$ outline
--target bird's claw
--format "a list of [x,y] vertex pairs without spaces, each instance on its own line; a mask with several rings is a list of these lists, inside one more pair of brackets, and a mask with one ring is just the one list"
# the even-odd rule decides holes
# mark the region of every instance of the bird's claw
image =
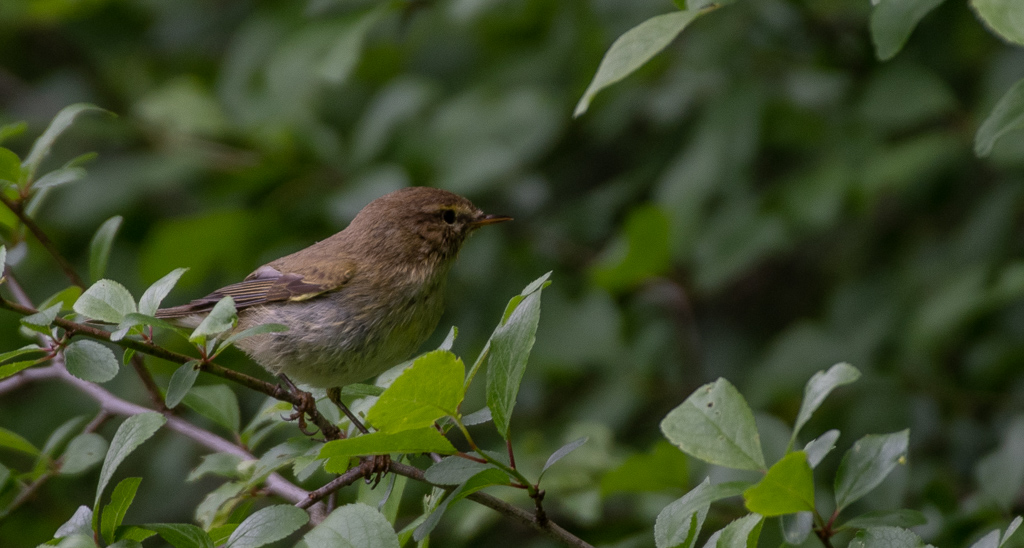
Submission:
[[297,398],[298,402],[293,405],[294,414],[281,417],[287,421],[292,421],[297,420],[299,430],[304,434],[308,436],[312,436],[318,433],[317,429],[309,430],[305,417],[306,413],[312,416],[310,412],[316,409],[316,404],[315,399],[311,393],[298,389],[287,377],[281,376],[286,382],[290,389],[291,394]]
[[370,457],[365,457],[365,462],[372,462],[373,464],[365,469],[364,480],[367,485],[373,484],[371,489],[376,488],[384,476],[389,472],[391,463],[390,455],[385,454],[383,455],[377,455]]

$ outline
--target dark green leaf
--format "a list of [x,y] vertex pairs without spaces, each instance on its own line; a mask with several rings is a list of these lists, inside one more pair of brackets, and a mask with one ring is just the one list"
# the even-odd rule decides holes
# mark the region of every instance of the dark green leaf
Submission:
[[796,440],[798,433],[830,393],[836,388],[856,381],[860,376],[860,371],[848,363],[839,363],[834,365],[826,371],[817,371],[805,385],[803,400],[792,432],[791,443]]
[[684,489],[688,484],[688,460],[685,454],[667,441],[662,440],[657,442],[649,453],[639,453],[630,456],[619,466],[609,471],[602,477],[600,482],[602,495],[620,492],[655,492],[667,489]]
[[975,153],[981,157],[989,156],[996,141],[1004,135],[1016,130],[1024,129],[1024,78],[1014,84],[1001,98],[978,130],[975,137]]
[[124,218],[120,216],[114,216],[104,222],[97,230],[90,244],[90,257],[89,266],[90,278],[94,281],[101,279],[104,275],[106,270],[113,242]]
[[764,518],[756,514],[750,514],[729,523],[722,531],[716,545],[718,548],[756,548]]
[[669,221],[667,216],[659,206],[647,204],[636,208],[630,213],[625,222],[624,235],[617,241],[613,243],[594,269],[592,277],[596,284],[613,292],[619,292],[631,289],[651,278],[665,274],[671,265],[669,241]]
[[586,112],[594,96],[603,89],[623,79],[632,73],[671,43],[682,30],[703,12],[691,9],[686,11],[678,11],[653,17],[634,27],[616,39],[604,56],[595,75],[577,104],[574,113],[575,118]]
[[425,471],[425,477],[428,482],[435,485],[456,486],[465,482],[478,473],[486,469],[496,468],[492,463],[482,463],[456,456],[450,456],[434,464]]
[[871,527],[888,526],[907,528],[918,526],[927,523],[927,519],[925,515],[919,511],[908,509],[899,509],[895,510],[883,510],[868,512],[855,517],[842,524],[838,529],[863,529]]
[[382,9],[374,9],[357,18],[354,22],[338,30],[335,36],[334,43],[326,54],[319,71],[320,75],[326,80],[335,85],[345,82],[361,57],[363,46],[367,33],[380,18],[383,13]]
[[81,339],[72,341],[64,350],[64,354],[67,371],[76,377],[90,382],[103,383],[113,379],[119,371],[120,364],[113,352],[102,344],[91,340]]
[[62,457],[62,463],[59,472],[64,475],[72,475],[86,471],[102,461],[108,449],[108,442],[101,436],[94,433],[82,433],[71,440]]
[[52,295],[39,305],[39,309],[44,309],[59,303],[62,304],[62,311],[72,311],[74,304],[83,292],[83,288],[78,286],[72,285]]
[[108,544],[115,542],[115,531],[122,523],[127,512],[133,501],[142,478],[137,476],[121,480],[112,492],[110,502],[103,509],[101,516],[100,534]]
[[203,386],[193,386],[182,400],[184,404],[195,411],[234,432],[238,432],[240,425],[240,414],[237,396],[228,386],[220,384]]
[[909,440],[909,429],[894,433],[882,435],[868,435],[858,440],[844,456],[836,475],[835,485],[836,507],[841,510],[862,497],[881,483],[898,464],[905,463]]
[[195,525],[187,524],[147,524],[143,527],[154,531],[164,539],[169,544],[175,548],[214,548],[214,544],[208,534],[203,530]]
[[125,315],[124,319],[118,325],[116,330],[111,333],[111,340],[115,342],[119,341],[130,334],[139,332],[133,328],[144,325],[163,328],[176,333],[181,334],[180,328],[162,319],[157,318],[139,313],[130,313]]
[[415,531],[413,537],[418,542],[427,536],[437,525],[449,505],[475,492],[492,485],[509,485],[508,475],[497,469],[488,469],[478,473],[450,493]]
[[189,341],[200,345],[205,344],[208,337],[219,335],[234,328],[237,322],[237,314],[233,299],[229,296],[226,296],[220,300],[203,320],[195,329],[189,337]]
[[155,314],[164,298],[169,294],[180,278],[188,269],[186,268],[177,268],[161,278],[146,289],[139,301],[138,310],[140,314],[151,316]]
[[318,457],[329,459],[324,467],[329,473],[340,473],[347,469],[348,461],[351,457],[397,453],[427,453],[452,454],[456,451],[449,441],[434,428],[429,427],[417,430],[408,430],[395,433],[376,432],[346,439],[332,441],[325,444]]
[[661,428],[667,439],[689,454],[713,464],[748,470],[764,470],[766,467],[753,415],[745,400],[730,382],[720,378],[716,382],[705,385],[689,396],[686,401],[668,414],[661,424]]
[[770,468],[764,478],[754,486],[744,491],[745,506],[752,512],[768,517],[814,510],[814,489],[812,469],[808,463],[806,454],[801,451],[788,454]]
[[189,474],[185,481],[194,481],[210,474],[234,479],[239,476],[239,472],[238,467],[242,460],[240,456],[230,453],[221,453],[204,454],[201,458],[201,463],[194,469]]
[[551,466],[588,441],[588,437],[583,437],[566,444],[557,450],[549,457],[544,466],[538,479],[538,481]]
[[55,458],[59,452],[63,450],[71,438],[81,432],[83,426],[88,419],[86,416],[78,416],[68,420],[52,432],[43,446],[42,453],[48,457]]
[[495,426],[504,439],[508,439],[511,417],[516,401],[519,388],[534,341],[539,320],[541,292],[548,283],[549,272],[533,282],[518,296],[511,300],[505,311],[502,322],[494,331],[489,341],[490,352],[487,379],[487,404],[491,411]]
[[875,4],[871,14],[870,23],[871,36],[874,43],[877,57],[883,61],[891,59],[899,52],[920,20],[945,0],[880,0]]
[[200,372],[198,367],[199,363],[197,360],[192,360],[177,368],[173,373],[169,382],[165,398],[165,403],[167,407],[172,409],[177,406],[193,386]]
[[435,350],[419,357],[383,393],[367,414],[366,420],[380,431],[390,433],[423,428],[431,425],[438,419],[445,416],[455,416],[463,397],[463,382],[465,374],[465,367],[462,361],[449,351]]
[[349,546],[356,548],[399,548],[398,538],[392,526],[381,513],[366,505],[357,503],[342,506],[333,511],[325,520],[302,538],[309,548],[345,548]]
[[74,311],[88,318],[115,324],[119,324],[127,314],[137,312],[135,302],[128,290],[116,282],[104,279],[96,282],[82,294],[74,304]]
[[477,411],[464,415],[461,419],[464,426],[471,426],[485,423],[492,420],[491,410],[487,406]]
[[355,383],[342,387],[341,394],[344,396],[352,396],[363,397],[367,396],[376,397],[382,395],[386,389],[382,387],[374,385]]
[[787,514],[779,517],[780,525],[784,540],[788,544],[798,546],[804,543],[812,530],[813,524],[813,512],[800,512],[793,514]]
[[230,536],[224,548],[257,548],[284,538],[300,528],[309,521],[309,515],[303,510],[291,505],[277,505],[261,509],[251,515],[243,521],[239,525]]
[[18,349],[3,353],[0,353],[0,362],[6,361],[16,357],[28,354],[45,352],[47,351],[36,344],[30,344]]
[[654,533],[657,548],[673,548],[681,545],[690,547],[699,533],[710,504],[721,499],[740,495],[750,484],[743,482],[737,482],[711,485],[709,479],[705,479],[702,483],[680,498],[664,508],[657,517]]

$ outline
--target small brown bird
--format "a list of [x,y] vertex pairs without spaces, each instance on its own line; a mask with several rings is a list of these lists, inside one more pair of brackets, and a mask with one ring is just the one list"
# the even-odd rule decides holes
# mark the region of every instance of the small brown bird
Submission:
[[330,398],[338,403],[339,387],[375,376],[410,356],[435,329],[443,310],[443,294],[447,274],[467,236],[481,226],[511,220],[508,216],[485,214],[465,198],[445,190],[423,187],[411,187],[387,194],[364,207],[346,229],[314,245],[261,266],[241,282],[220,289],[185,305],[158,310],[156,317],[172,319],[185,326],[195,326],[225,296],[233,297],[239,318],[237,331],[267,323],[284,324],[289,330],[241,339],[237,346],[268,371],[314,387],[329,388]]

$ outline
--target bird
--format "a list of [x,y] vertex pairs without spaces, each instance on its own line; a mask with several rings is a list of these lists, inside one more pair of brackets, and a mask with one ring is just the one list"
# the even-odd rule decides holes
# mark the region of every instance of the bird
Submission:
[[[294,390],[294,382],[327,390],[327,394],[363,432],[367,431],[340,401],[340,387],[372,378],[411,356],[433,332],[443,312],[444,290],[448,273],[468,236],[480,227],[512,220],[510,216],[486,214],[459,194],[431,187],[407,187],[377,198],[363,208],[345,229],[308,247],[260,266],[243,280],[185,304],[158,310],[154,316],[188,327],[196,327],[222,298],[232,296],[239,317],[234,333],[262,324],[283,324],[288,330],[239,339],[235,345],[266,370],[283,378]],[[301,427],[303,410],[296,409]]]

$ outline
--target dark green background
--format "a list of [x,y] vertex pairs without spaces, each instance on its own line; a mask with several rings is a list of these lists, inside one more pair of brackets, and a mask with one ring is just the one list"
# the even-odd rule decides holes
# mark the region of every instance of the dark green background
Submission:
[[[0,4],[0,123],[28,120],[29,132],[3,144],[23,155],[59,108],[84,100],[118,114],[117,119],[90,113],[62,138],[47,165],[50,169],[85,151],[99,151],[86,179],[53,192],[38,220],[84,274],[92,232],[113,214],[125,218],[106,274],[136,293],[177,266],[191,267],[167,302],[179,303],[236,280],[259,265],[340,230],[367,201],[406,184],[438,186],[464,194],[487,211],[514,215],[516,222],[480,231],[464,249],[448,289],[448,311],[433,343],[453,324],[461,329],[455,352],[474,360],[509,298],[549,269],[554,284],[544,292],[541,326],[511,428],[523,467],[537,471],[549,452],[584,433],[592,440],[544,478],[550,512],[561,524],[594,543],[649,546],[654,518],[662,507],[705,476],[705,467],[691,460],[689,484],[664,471],[678,487],[631,494],[601,478],[632,453],[646,452],[661,438],[657,423],[695,388],[722,375],[733,381],[757,412],[769,461],[779,457],[808,376],[839,361],[850,361],[865,377],[831,397],[803,432],[803,442],[832,427],[842,430],[839,449],[818,468],[819,498],[825,500],[840,453],[862,435],[911,428],[910,461],[857,507],[921,509],[931,520],[919,533],[938,546],[961,546],[1019,512],[1024,456],[1016,438],[979,478],[979,464],[1024,417],[1024,272],[1022,226],[1024,142],[1019,132],[1002,138],[990,159],[973,157],[973,133],[1003,92],[1024,75],[1024,51],[994,39],[961,1],[947,1],[922,21],[902,53],[886,64],[876,61],[868,30],[868,0],[744,0],[701,18],[651,64],[599,95],[588,113],[574,121],[572,111],[612,39],[649,17],[675,9],[667,0],[459,0],[396,2],[368,21],[375,2],[316,0],[307,3],[258,1],[6,0]],[[184,521],[216,480],[180,486],[200,451],[163,431],[118,474],[145,477],[127,522]],[[52,479],[36,499],[0,524],[2,546],[32,546],[49,538],[79,504],[91,504],[97,469],[78,477]],[[67,418],[96,411],[92,402],[61,385],[35,385],[0,400],[0,424],[38,443]],[[435,533],[436,546],[547,546],[551,543],[468,502],[455,506]],[[34,242],[13,270],[37,302],[67,284],[51,261]],[[146,401],[137,380],[125,371],[106,387],[131,400]],[[1,314],[0,350],[24,345],[12,314]],[[368,29],[361,51],[341,42],[361,23]],[[355,55],[352,73],[324,71],[343,62],[331,49]],[[710,519],[719,525],[743,512],[720,503]],[[246,420],[262,399],[238,390]],[[174,367],[153,361],[150,365],[164,384]],[[420,509],[420,498],[410,492],[405,509],[411,518]],[[9,235],[10,215],[0,211],[0,238]],[[16,454],[2,453],[5,465],[24,466]],[[237,355],[230,362],[259,375]],[[768,526],[764,546],[778,542]]]

